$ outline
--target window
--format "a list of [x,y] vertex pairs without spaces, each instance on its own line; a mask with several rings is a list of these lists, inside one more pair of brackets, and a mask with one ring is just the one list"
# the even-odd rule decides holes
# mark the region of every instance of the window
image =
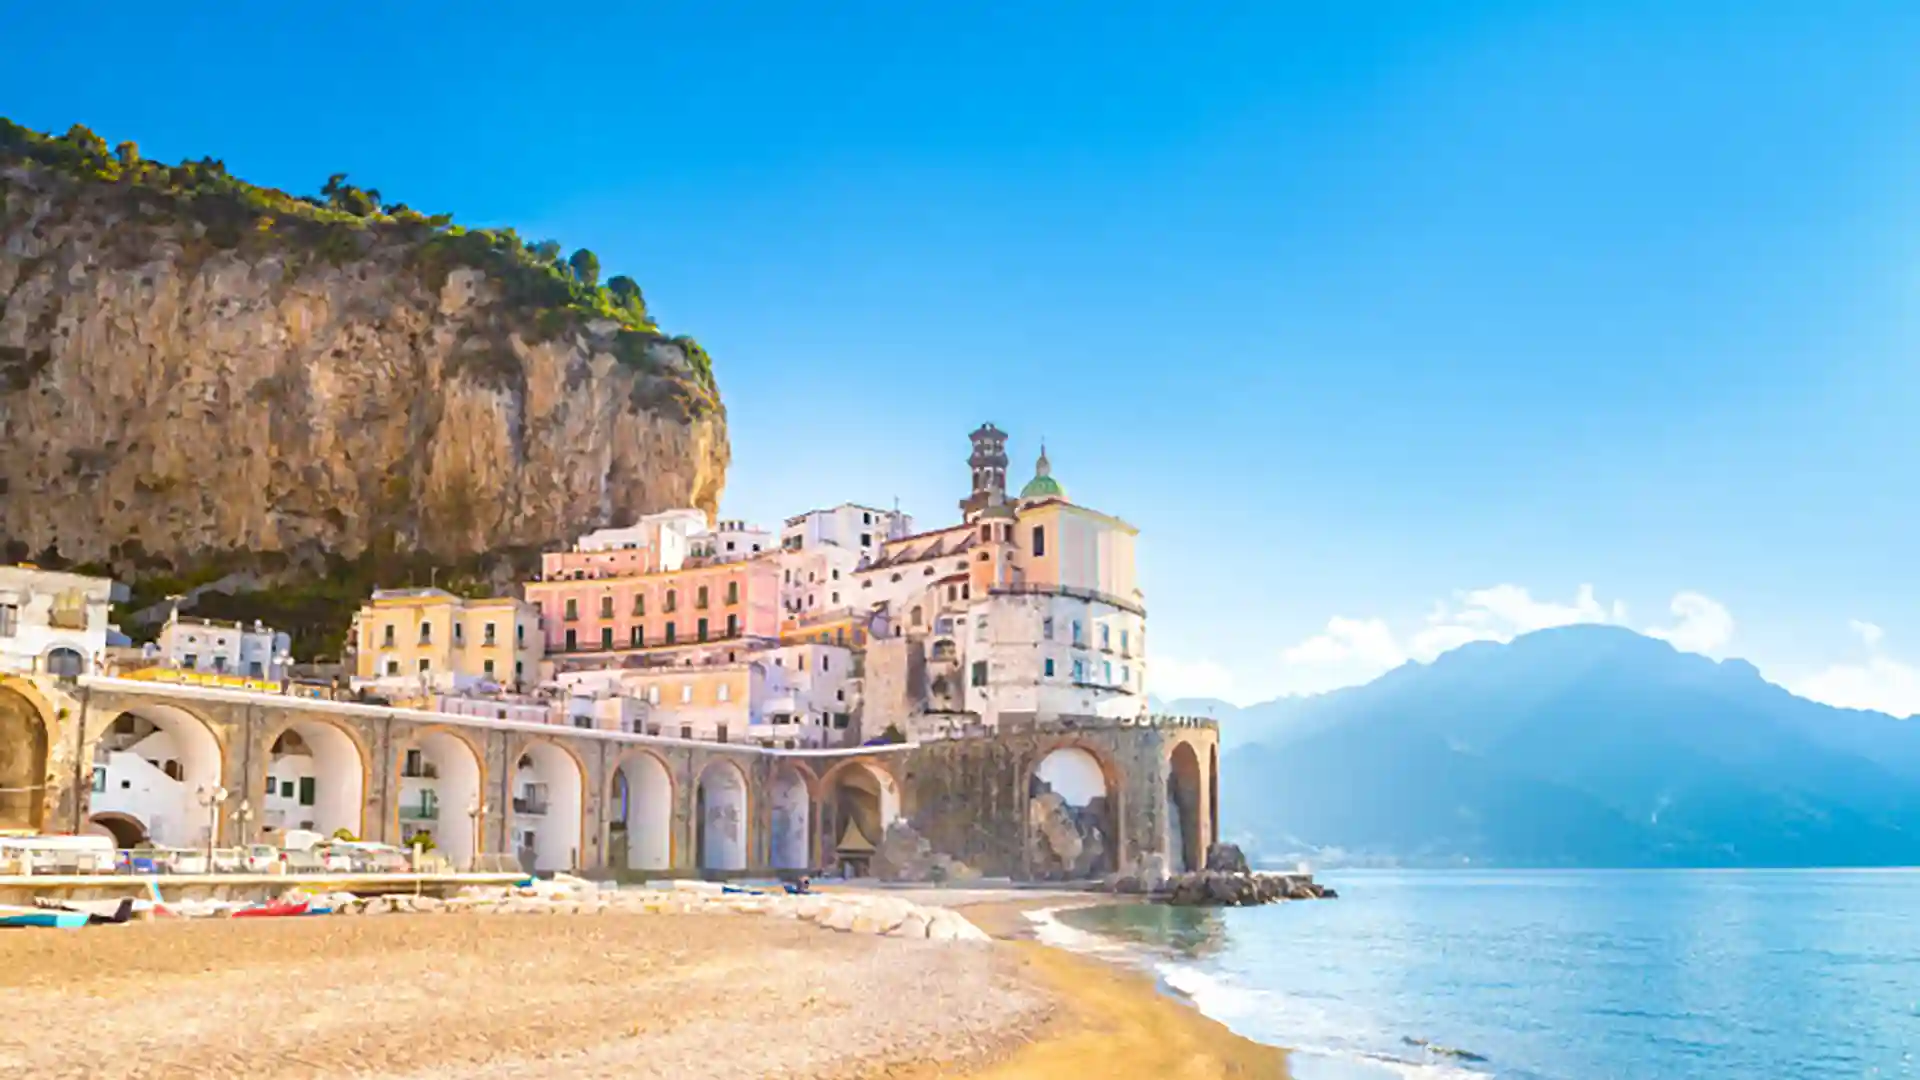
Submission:
[[983,615],[976,620],[975,625],[975,637],[977,641],[986,641],[988,637],[988,619]]
[[515,661],[515,675],[516,681],[524,677],[524,663],[520,661]]
[[717,701],[726,702],[730,700],[730,684],[723,682],[717,686]]
[[100,766],[96,766],[93,771],[92,790],[95,792],[104,792],[106,788],[107,773],[105,768]]
[[565,650],[570,652],[577,650],[577,631],[570,628],[565,631]]
[[1078,647],[1084,644],[1082,633],[1082,624],[1077,620],[1071,621],[1071,641],[1074,646]]
[[1072,680],[1076,683],[1084,682],[1084,662],[1076,658],[1072,663]]
[[456,644],[463,643],[463,624],[456,622],[453,625],[453,637]]
[[398,676],[400,673],[400,662],[396,659],[388,659],[386,662],[385,674],[389,676]]
[[660,701],[660,691],[658,685],[648,687],[647,698],[649,704],[657,705]]
[[525,637],[525,628],[524,624],[516,624],[516,643],[519,645],[524,645]]
[[631,628],[630,635],[630,642],[633,647],[644,647],[645,639],[644,626],[640,625],[635,625]]
[[1120,633],[1120,649],[1123,654],[1130,655],[1129,650],[1129,634],[1128,630],[1123,628]]
[[983,661],[977,661],[972,664],[971,671],[971,685],[975,687],[984,687],[987,682],[987,663]]
[[183,657],[182,666],[189,669],[198,670],[197,654],[189,653]]
[[840,580],[840,571],[836,568],[831,571],[831,580]]
[[860,537],[860,544],[862,547],[871,546],[872,541],[870,533],[862,533]]
[[708,637],[708,620],[703,617],[697,620],[696,630],[697,640],[704,643]]
[[1052,640],[1053,636],[1054,626],[1052,616],[1042,618],[1042,631],[1041,633],[1043,640]]
[[565,601],[564,618],[567,621],[576,621],[578,617],[577,599],[570,598]]
[[1032,554],[1037,557],[1045,556],[1045,535],[1044,528],[1036,525],[1032,530]]
[[1014,538],[1014,526],[1011,524],[1006,524],[1002,526],[1002,538],[1004,542],[1012,543]]
[[17,635],[18,619],[18,606],[11,604],[0,605],[0,637],[11,637]]
[[693,730],[691,726],[683,724],[680,729],[680,737],[684,740],[691,740],[693,737]]
[[825,654],[821,656],[820,668],[823,672],[830,670],[830,656]]
[[991,524],[983,524],[981,527],[981,539],[988,542],[992,542],[992,528]]
[[988,562],[990,559],[990,553],[986,551],[981,551],[978,557],[978,562]]
[[1102,668],[1103,682],[1110,685],[1113,683],[1113,667],[1111,661],[1102,661]]
[[1102,623],[1099,627],[1100,647],[1104,650],[1110,648],[1110,626]]
[[483,627],[483,645],[489,647],[496,645],[496,624],[492,622],[486,622]]
[[420,625],[419,632],[419,644],[430,644],[432,640],[432,632],[431,623],[423,621]]
[[[863,511],[863,524],[868,525],[872,524],[872,513]],[[863,536],[862,544],[867,542]]]
[[299,777],[298,784],[298,804],[302,806],[314,806],[316,802],[317,791],[315,777]]
[[483,661],[483,673],[487,678],[492,679],[495,675],[495,661],[492,659],[487,659]]
[[736,636],[738,632],[738,615],[730,613],[726,619],[726,636],[731,637]]
[[281,782],[280,789],[280,793],[283,798],[295,798],[295,782],[291,780]]
[[695,607],[702,609],[708,607],[708,588],[705,584],[697,587],[696,596]]
[[1131,674],[1129,665],[1123,664],[1121,668],[1121,676],[1120,681],[1121,685],[1131,687]]
[[692,684],[684,684],[681,689],[680,699],[682,703],[691,703],[693,696],[693,688]]
[[600,617],[603,619],[609,619],[613,617],[614,613],[614,598],[610,595],[601,596],[600,611]]
[[419,672],[423,674],[427,674],[431,672],[431,662],[429,658],[420,658],[418,666]]
[[674,622],[670,621],[665,624],[665,630],[664,639],[665,643],[670,645],[676,643],[676,630]]
[[256,679],[264,678],[263,664],[259,661],[251,661],[249,664],[249,677]]
[[667,612],[672,612],[676,610],[677,591],[673,589],[668,589],[665,595],[663,610]]
[[1048,658],[1043,661],[1043,673],[1045,677],[1051,678],[1055,675],[1054,666],[1054,659]]
[[830,594],[830,603],[837,605],[839,602],[839,594],[837,591]]
[[910,625],[917,627],[921,625],[922,621],[922,609],[918,606],[914,606],[910,612]]
[[716,737],[718,742],[725,743],[728,741],[728,726],[724,723],[720,723],[716,725]]
[[894,583],[899,583],[902,579],[900,573],[895,573],[890,576],[890,581]]
[[602,627],[601,634],[600,647],[604,650],[612,650],[614,642],[614,631],[612,627]]
[[739,581],[729,581],[727,584],[725,603],[729,605],[736,605],[739,601]]

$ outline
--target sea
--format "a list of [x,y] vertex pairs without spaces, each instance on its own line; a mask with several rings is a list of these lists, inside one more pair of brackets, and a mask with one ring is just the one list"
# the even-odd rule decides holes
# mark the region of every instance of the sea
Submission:
[[1294,1049],[1290,1065],[1295,1080],[1480,1080],[1691,1080],[1695,1078],[1822,1079],[1920,1077],[1920,871],[1321,872],[1316,879],[1337,889],[1340,898],[1233,910],[1114,904],[1038,914],[1041,940],[1147,967],[1165,987],[1245,1036]]

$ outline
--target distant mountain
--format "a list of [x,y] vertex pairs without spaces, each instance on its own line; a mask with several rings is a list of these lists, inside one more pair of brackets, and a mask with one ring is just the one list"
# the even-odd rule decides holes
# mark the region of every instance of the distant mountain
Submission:
[[1744,660],[1714,661],[1616,627],[1576,626],[1538,632],[1505,644],[1473,643],[1425,664],[1408,664],[1362,687],[1237,710],[1223,719],[1223,735],[1256,719],[1222,763],[1223,832],[1270,858],[1526,866],[1765,866],[1920,865],[1920,722],[1820,705],[1768,683]]

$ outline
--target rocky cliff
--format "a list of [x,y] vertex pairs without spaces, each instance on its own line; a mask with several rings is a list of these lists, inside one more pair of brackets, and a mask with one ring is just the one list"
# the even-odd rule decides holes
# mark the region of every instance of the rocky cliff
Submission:
[[300,199],[238,182],[213,161],[171,167],[141,161],[130,143],[113,152],[83,128],[53,140],[0,121],[0,548],[0,554],[171,572],[269,552],[295,562],[391,550],[447,559],[562,542],[583,530],[675,505],[716,508],[729,458],[725,418],[705,354],[689,340],[659,333],[630,281],[610,294],[593,272],[573,278],[544,245],[526,245],[508,230],[470,232],[343,186],[356,199]]

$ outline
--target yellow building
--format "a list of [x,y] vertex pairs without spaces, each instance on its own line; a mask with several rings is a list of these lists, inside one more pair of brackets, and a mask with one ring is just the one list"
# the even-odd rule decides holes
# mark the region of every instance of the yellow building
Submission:
[[484,682],[512,688],[537,681],[545,643],[536,607],[512,597],[466,599],[436,588],[378,590],[355,617],[356,684],[373,684],[389,689],[463,690]]

